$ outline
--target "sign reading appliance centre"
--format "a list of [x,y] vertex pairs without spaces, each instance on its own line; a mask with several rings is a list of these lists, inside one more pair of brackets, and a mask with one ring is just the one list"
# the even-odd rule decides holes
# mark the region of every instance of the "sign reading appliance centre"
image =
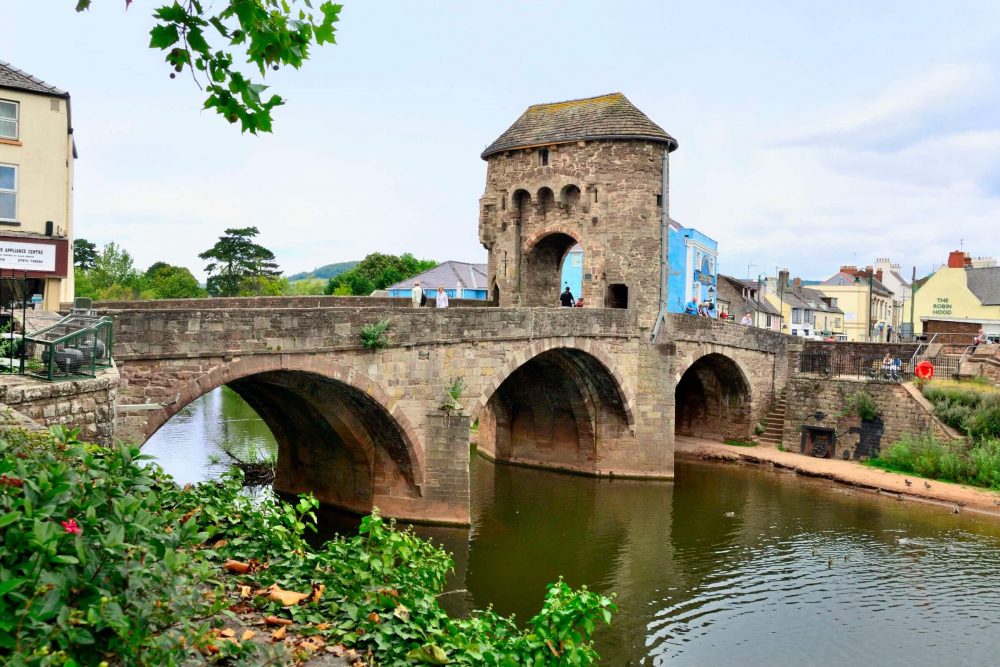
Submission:
[[55,245],[45,244],[26,243],[7,241],[0,241],[0,268],[35,271],[56,271],[56,249]]

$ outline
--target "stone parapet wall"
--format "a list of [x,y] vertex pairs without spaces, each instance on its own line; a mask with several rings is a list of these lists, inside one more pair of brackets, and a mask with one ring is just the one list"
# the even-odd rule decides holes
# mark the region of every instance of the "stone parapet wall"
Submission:
[[[913,386],[851,379],[822,379],[799,376],[789,379],[787,391],[786,414],[783,433],[783,445],[788,451],[799,452],[802,441],[803,426],[837,429],[835,457],[842,458],[845,451],[852,460],[874,455],[878,450],[900,440],[905,435],[932,434],[940,440],[960,439],[959,435],[934,417],[932,408]],[[863,424],[857,416],[846,413],[850,396],[861,390],[867,391],[872,397],[880,413],[876,423]]]
[[361,328],[387,317],[390,321],[387,337],[389,347],[467,343],[490,340],[521,340],[552,337],[630,337],[633,330],[630,311],[614,309],[529,308],[515,309],[479,308],[457,309],[405,309],[358,308],[352,309],[216,310],[128,310],[112,313],[115,324],[115,358],[121,360],[135,359],[208,357],[263,353],[328,352],[361,349]]
[[81,429],[81,439],[105,445],[113,444],[115,435],[115,405],[120,374],[116,368],[101,370],[95,378],[58,382],[50,382],[23,377],[11,378],[0,384],[0,402],[44,427],[59,425]]
[[[138,300],[130,301],[98,301],[93,303],[93,309],[108,314],[124,310],[149,310],[256,309],[354,308],[412,309],[411,300],[407,298],[350,296],[283,296],[281,297],[224,297],[189,299]],[[449,299],[449,306],[458,308],[471,307],[478,308],[496,306],[494,302],[471,299]],[[425,308],[434,308],[434,300],[429,298]],[[73,304],[61,304],[67,311]]]

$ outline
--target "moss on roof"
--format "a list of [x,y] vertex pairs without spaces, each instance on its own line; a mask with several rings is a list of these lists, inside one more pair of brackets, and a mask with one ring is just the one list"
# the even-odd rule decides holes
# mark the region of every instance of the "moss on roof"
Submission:
[[639,139],[666,143],[671,151],[677,148],[677,141],[640,111],[621,93],[612,93],[595,97],[551,103],[532,105],[497,139],[480,155],[484,159],[495,153],[515,149],[585,140],[610,139]]

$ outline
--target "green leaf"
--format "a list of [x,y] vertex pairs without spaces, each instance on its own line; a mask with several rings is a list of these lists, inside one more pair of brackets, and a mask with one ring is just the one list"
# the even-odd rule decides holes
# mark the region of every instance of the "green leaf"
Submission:
[[21,513],[17,511],[14,511],[1,516],[0,517],[0,527],[6,526],[16,521],[21,517]]
[[26,581],[28,580],[23,578],[16,579],[12,579],[0,582],[0,597],[12,591]]
[[151,38],[149,48],[154,48],[165,49],[175,44],[179,41],[179,34],[176,26],[172,25],[163,26],[159,25],[153,28],[150,32]]
[[199,28],[190,28],[187,33],[187,40],[192,49],[202,53],[208,53],[210,48],[209,45],[205,39],[202,32]]
[[184,23],[188,18],[188,12],[176,1],[173,5],[165,5],[157,9],[154,14],[158,18],[167,21],[177,23]]
[[67,555],[55,555],[51,560],[51,562],[59,564],[77,564],[80,562],[76,557]]
[[406,656],[408,660],[416,660],[427,664],[444,665],[449,663],[449,659],[446,653],[440,646],[429,644],[409,651]]

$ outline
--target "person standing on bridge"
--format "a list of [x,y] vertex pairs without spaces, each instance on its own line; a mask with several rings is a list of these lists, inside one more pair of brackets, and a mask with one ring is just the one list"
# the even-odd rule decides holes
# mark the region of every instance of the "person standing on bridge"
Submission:
[[745,326],[750,326],[754,323],[750,313],[748,312],[742,317],[741,324]]
[[561,293],[560,297],[561,307],[574,307],[575,301],[569,286],[567,285],[563,293]]
[[424,294],[419,281],[415,281],[415,282],[411,291],[411,302],[413,307],[419,307],[423,305],[424,299]]
[[449,304],[449,299],[447,294],[443,286],[439,286],[437,290],[436,298],[435,303],[436,308],[447,308]]
[[697,301],[693,298],[688,301],[685,307],[684,313],[690,315],[695,315],[695,316],[699,314],[699,309]]

